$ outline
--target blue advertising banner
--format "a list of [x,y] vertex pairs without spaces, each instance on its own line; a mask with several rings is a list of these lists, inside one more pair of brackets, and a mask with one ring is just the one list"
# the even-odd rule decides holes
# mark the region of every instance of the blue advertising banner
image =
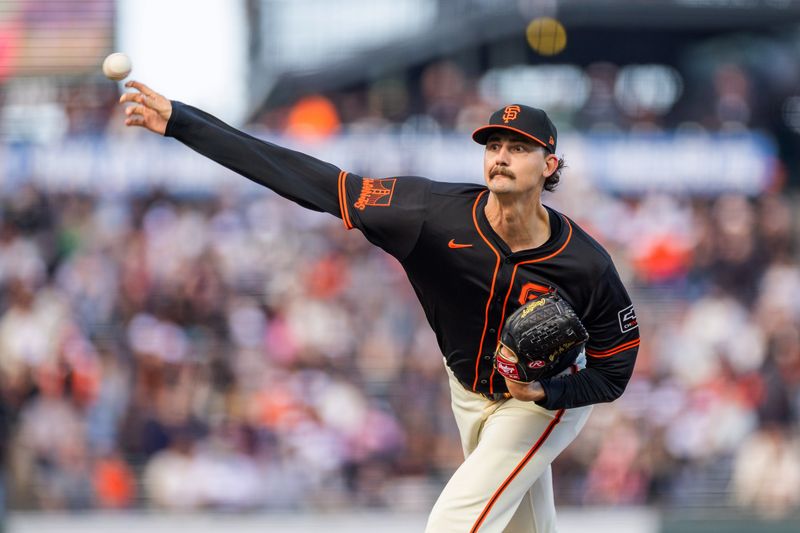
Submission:
[[[729,134],[676,133],[587,135],[565,134],[559,141],[559,155],[563,154],[568,164],[563,180],[613,193],[640,194],[652,191],[704,195],[734,192],[755,195],[776,185],[781,171],[776,147],[770,138],[753,132]],[[15,144],[0,145],[0,185],[4,189],[31,181],[49,189],[112,191],[133,191],[158,185],[177,190],[210,191],[220,187],[253,186],[246,180],[239,180],[229,171],[195,153],[172,139],[136,135],[128,137],[72,138],[55,145]],[[372,177],[420,175],[443,181],[481,183],[483,148],[471,141],[467,135],[422,135],[384,134],[380,135],[342,135],[311,143],[286,138],[260,137],[310,154],[350,171]]]

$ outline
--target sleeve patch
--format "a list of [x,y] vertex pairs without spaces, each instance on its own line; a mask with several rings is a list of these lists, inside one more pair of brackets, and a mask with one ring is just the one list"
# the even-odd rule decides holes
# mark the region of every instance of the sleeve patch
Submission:
[[396,182],[396,178],[373,179],[367,178],[363,178],[362,187],[358,200],[353,204],[355,208],[362,211],[368,206],[378,206],[387,207],[391,205],[393,195]]
[[631,305],[618,312],[618,319],[621,332],[625,333],[634,329],[638,328],[638,323],[636,315],[632,305]]

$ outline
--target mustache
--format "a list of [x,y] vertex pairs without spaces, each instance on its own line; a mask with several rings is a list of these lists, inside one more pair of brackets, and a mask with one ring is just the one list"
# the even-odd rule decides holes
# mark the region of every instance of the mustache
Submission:
[[498,175],[502,175],[516,179],[515,174],[510,170],[504,167],[493,167],[490,172],[490,179]]

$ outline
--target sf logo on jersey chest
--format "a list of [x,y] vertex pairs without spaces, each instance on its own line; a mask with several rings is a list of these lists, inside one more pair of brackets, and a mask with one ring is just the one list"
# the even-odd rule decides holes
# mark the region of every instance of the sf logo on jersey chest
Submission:
[[523,305],[527,302],[535,299],[540,296],[554,292],[552,288],[540,284],[528,282],[522,286],[518,300],[519,305]]

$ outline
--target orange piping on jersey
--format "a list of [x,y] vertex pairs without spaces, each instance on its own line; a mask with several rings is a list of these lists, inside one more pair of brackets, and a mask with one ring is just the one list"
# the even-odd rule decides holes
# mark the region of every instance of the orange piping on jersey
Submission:
[[560,409],[538,440],[512,472],[494,493],[471,529],[469,533],[476,533],[482,525],[492,508],[503,492],[541,447],[552,432],[555,427],[560,421],[566,409]]
[[640,345],[640,340],[638,337],[637,339],[621,344],[613,348],[606,350],[602,351],[598,351],[589,349],[586,350],[586,354],[592,357],[597,358],[605,358],[627,350]]
[[499,342],[504,321],[505,310],[514,284],[515,277],[517,270],[520,265],[536,263],[550,259],[558,255],[564,250],[571,240],[573,229],[568,219],[562,215],[562,217],[569,228],[568,236],[565,241],[559,249],[547,256],[522,262],[515,264],[509,284],[508,291],[504,301],[501,315],[500,326],[498,329],[497,341]]
[[341,216],[343,223],[346,228],[346,224],[344,212],[342,200],[342,175],[343,171],[340,170],[337,179],[337,198]]
[[478,204],[482,196],[489,191],[483,190],[477,197],[474,203],[472,216],[474,225],[479,234],[484,241],[494,253],[496,257],[496,262],[491,285],[490,294],[486,304],[484,325],[476,359],[475,368],[475,376],[472,390],[475,391],[477,388],[479,372],[479,368],[483,346],[487,330],[490,307],[494,294],[496,279],[499,270],[500,262],[500,255],[496,249],[491,245],[482,232],[479,227],[476,214]]
[[338,175],[337,182],[337,194],[339,207],[342,220],[344,225],[347,230],[348,228],[345,214],[345,210],[343,202],[342,185],[343,180],[342,178],[344,171],[340,171]]
[[347,171],[340,171],[338,178],[338,197],[340,210],[345,228],[349,230],[354,228],[351,222],[347,208],[346,189],[346,181]]

